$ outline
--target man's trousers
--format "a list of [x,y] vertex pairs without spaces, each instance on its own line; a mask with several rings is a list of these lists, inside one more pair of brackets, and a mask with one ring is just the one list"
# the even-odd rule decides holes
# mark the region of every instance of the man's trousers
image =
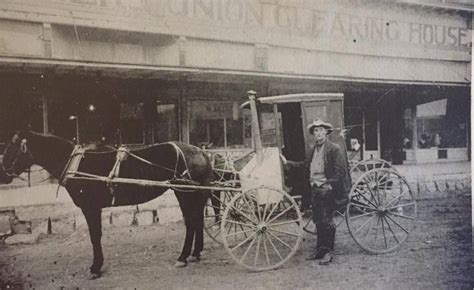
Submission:
[[333,190],[329,185],[325,184],[320,187],[313,185],[311,189],[312,213],[312,217],[317,230],[317,247],[316,251],[324,250],[325,251],[333,251],[335,239],[336,227],[333,217],[336,209],[335,202],[335,196]]

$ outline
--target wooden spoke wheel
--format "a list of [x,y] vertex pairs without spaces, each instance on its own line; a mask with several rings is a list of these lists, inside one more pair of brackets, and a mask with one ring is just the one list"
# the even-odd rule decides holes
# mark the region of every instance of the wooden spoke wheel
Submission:
[[380,168],[393,169],[392,165],[388,162],[386,160],[380,159],[376,159],[373,158],[369,159],[365,159],[358,162],[350,168],[350,175],[352,179],[352,180],[356,180],[365,173],[371,170]]
[[397,172],[391,169],[380,168],[367,171],[359,177],[352,186],[350,201],[346,209],[346,222],[351,236],[360,247],[369,252],[377,254],[391,252],[397,249],[408,237],[413,228],[417,214],[417,204],[412,191],[406,180]]
[[213,165],[213,170],[215,177],[215,181],[218,182],[234,181],[237,180],[237,173],[234,167],[234,158],[229,155],[217,153],[212,155]]
[[282,265],[295,254],[301,242],[303,234],[303,224],[299,207],[293,198],[288,194],[282,191],[262,187],[237,194],[227,206],[222,219],[221,228],[222,239],[225,247],[234,261],[246,268],[253,271],[261,271],[274,269]]
[[302,214],[303,222],[303,230],[308,233],[313,235],[317,235],[317,230],[312,218],[312,212],[311,210],[307,210]]
[[206,203],[204,210],[204,229],[205,231],[211,239],[220,244],[223,244],[221,236],[221,223],[223,214],[227,205],[237,193],[232,191],[221,191],[219,192],[212,192]]

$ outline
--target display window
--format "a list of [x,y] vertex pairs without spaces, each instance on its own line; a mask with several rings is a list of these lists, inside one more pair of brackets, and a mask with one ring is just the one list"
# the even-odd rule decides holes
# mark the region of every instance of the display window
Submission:
[[121,103],[120,112],[120,136],[122,144],[144,144],[144,120],[143,116],[144,104],[142,103],[133,104],[125,103]]
[[245,128],[244,115],[239,108],[239,102],[235,101],[194,100],[190,102],[190,108],[189,125],[190,143],[197,146],[211,149],[224,148],[246,148],[251,146],[251,142],[249,142],[248,133]]
[[466,111],[468,107],[467,103],[464,107],[462,99],[450,98],[448,99],[443,99],[427,103],[421,104],[416,107],[417,144],[419,149],[436,148],[465,148],[467,145],[467,117],[468,112]]
[[178,140],[178,128],[177,109],[177,105],[174,103],[168,103],[164,101],[157,101],[156,106],[156,115],[153,122],[153,132],[152,143],[161,143],[170,141],[174,140]]

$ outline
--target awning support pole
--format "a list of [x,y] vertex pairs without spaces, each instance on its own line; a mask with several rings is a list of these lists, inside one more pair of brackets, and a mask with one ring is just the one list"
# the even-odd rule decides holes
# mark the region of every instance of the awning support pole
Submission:
[[251,113],[252,119],[252,135],[256,152],[257,162],[261,161],[263,157],[263,149],[261,139],[259,124],[257,109],[256,102],[256,92],[252,90],[251,90],[247,92],[250,104]]

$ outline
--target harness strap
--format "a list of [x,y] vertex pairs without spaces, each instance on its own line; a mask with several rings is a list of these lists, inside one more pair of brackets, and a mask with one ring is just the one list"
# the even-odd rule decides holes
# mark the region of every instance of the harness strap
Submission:
[[[66,176],[69,172],[70,174],[69,168],[71,164],[71,163],[75,156],[80,155],[82,160],[83,156],[84,158],[85,149],[80,145],[76,145],[71,153],[69,158],[62,172],[58,181],[58,186],[56,190],[56,198],[58,198],[59,192],[59,190],[61,186],[65,186],[65,182]],[[78,168],[74,169],[77,170],[77,169]]]
[[[187,160],[186,159],[183,151],[182,150],[176,143],[172,142],[167,142],[164,144],[168,144],[172,145],[175,149],[177,153],[177,157],[175,167],[175,174],[177,173],[179,162],[179,157],[181,156],[185,166],[185,170],[183,172],[180,177],[185,177],[183,176],[188,175],[189,179],[192,179],[191,173],[187,164]],[[176,174],[175,177],[176,179]]]
[[117,152],[116,160],[111,170],[108,175],[106,183],[111,195],[112,195],[112,205],[115,205],[115,201],[116,197],[114,193],[114,188],[112,185],[112,181],[114,177],[118,177],[120,172],[120,165],[122,161],[126,160],[127,154],[129,154],[129,151],[124,147],[120,147]]
[[[174,179],[178,183],[186,183],[185,179],[180,178],[187,176],[189,184],[193,184],[191,174],[183,151],[175,142],[167,142],[165,143],[171,145],[175,149],[176,155],[176,159],[175,168],[173,169],[156,164],[135,154],[123,146],[117,149],[113,148],[117,153],[115,162],[111,170],[106,178],[106,183],[112,197],[112,205],[114,205],[116,197],[114,193],[113,180],[115,177],[119,177],[120,169],[120,164],[129,156],[130,156],[146,164],[169,171],[174,173]],[[58,195],[60,185],[65,186],[64,182],[67,174],[80,175],[95,178],[102,178],[104,177],[77,171],[78,167],[71,171],[70,168],[71,164],[77,155],[81,155],[81,159],[84,157],[87,149],[79,145],[76,145],[73,150],[63,171],[59,180],[59,184],[56,193],[57,197]],[[178,178],[178,169],[180,157],[181,157],[185,165],[185,169]],[[86,153],[92,153],[91,151]],[[173,185],[173,182],[169,183]]]
[[152,166],[156,167],[172,172],[174,172],[174,170],[160,165],[156,164],[145,159],[129,151],[125,152],[132,157],[136,158],[136,159],[145,163]]
[[[69,167],[73,159],[76,155],[80,155],[83,157],[84,157],[85,149],[80,145],[76,145],[71,153],[69,158],[60,176],[59,181],[59,185],[65,186],[64,185],[63,180],[64,182],[65,177],[68,172]],[[59,187],[58,190],[59,192]]]

